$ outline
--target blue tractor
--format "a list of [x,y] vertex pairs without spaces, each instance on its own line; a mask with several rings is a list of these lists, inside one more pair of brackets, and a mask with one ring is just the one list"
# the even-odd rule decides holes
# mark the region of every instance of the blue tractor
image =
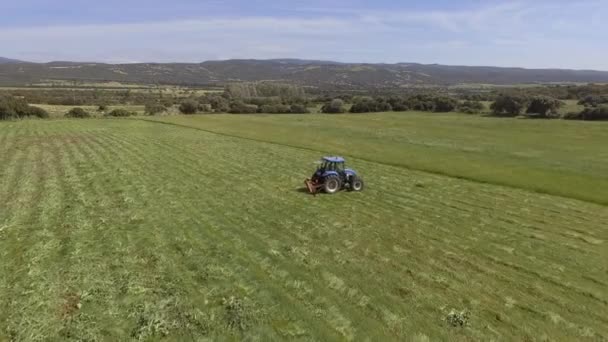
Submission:
[[315,194],[321,191],[323,191],[328,194],[333,194],[343,189],[347,189],[351,191],[363,191],[364,183],[361,177],[359,177],[355,171],[351,169],[345,168],[345,159],[341,157],[323,157],[319,166],[311,178],[306,180],[305,183],[310,193]]

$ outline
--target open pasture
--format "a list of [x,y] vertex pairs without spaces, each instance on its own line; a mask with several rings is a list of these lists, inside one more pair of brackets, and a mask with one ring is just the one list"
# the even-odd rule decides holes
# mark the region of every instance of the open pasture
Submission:
[[[596,203],[532,192],[525,183],[518,188],[496,185],[477,171],[495,164],[492,170],[528,170],[533,183],[545,175],[606,189],[606,159],[589,159],[606,152],[589,141],[603,142],[607,129],[598,125],[525,121],[471,118],[454,120],[451,115],[437,115],[433,124],[421,115],[385,114],[362,116],[207,116],[164,118],[165,123],[132,119],[21,121],[0,123],[0,303],[0,340],[94,340],[149,339],[192,340],[208,339],[309,340],[600,340],[608,338],[607,207]],[[349,164],[363,175],[368,186],[364,192],[312,197],[302,191],[302,180],[312,172],[314,159],[331,152],[347,154]],[[427,164],[460,173],[468,165],[471,173],[460,178],[418,171]],[[445,319],[452,309],[469,312],[467,325],[452,327]],[[587,192],[566,186],[568,196],[583,198]],[[587,199],[602,202],[598,191]]]

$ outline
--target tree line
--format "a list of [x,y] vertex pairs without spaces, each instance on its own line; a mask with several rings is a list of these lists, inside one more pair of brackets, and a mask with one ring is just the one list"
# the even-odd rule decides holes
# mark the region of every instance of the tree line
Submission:
[[[28,103],[58,103],[72,105],[98,105],[100,113],[107,116],[126,116],[134,114],[120,110],[108,111],[109,105],[132,104],[145,105],[145,114],[158,115],[174,110],[185,114],[208,113],[224,113],[247,114],[259,113],[280,114],[300,114],[309,113],[311,107],[320,107],[322,113],[363,113],[397,111],[458,112],[508,117],[523,115],[539,118],[556,118],[588,120],[608,120],[608,86],[603,85],[535,87],[531,88],[505,88],[499,93],[486,94],[460,93],[451,93],[444,90],[404,90],[402,94],[371,94],[363,96],[356,93],[341,93],[315,92],[301,86],[274,82],[240,82],[226,85],[224,93],[203,93],[184,91],[179,94],[166,94],[152,90],[139,92],[107,90],[34,89],[0,90],[1,108],[1,119],[28,117],[49,117],[43,109],[28,105]],[[575,96],[585,110],[560,115],[559,111],[563,97]],[[65,114],[70,117],[87,117],[87,112],[78,111]],[[481,100],[492,98],[489,108]],[[558,98],[547,94],[559,94]],[[1,96],[7,93],[13,96]]]

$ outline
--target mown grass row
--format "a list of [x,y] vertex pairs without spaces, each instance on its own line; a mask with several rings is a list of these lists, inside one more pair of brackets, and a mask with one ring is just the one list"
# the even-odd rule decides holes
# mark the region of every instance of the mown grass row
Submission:
[[[605,253],[607,212],[604,206],[427,174],[355,159],[350,163],[365,176],[369,187],[365,192],[313,197],[300,191],[302,179],[309,174],[319,153],[205,133],[196,130],[131,120],[84,120],[80,121],[14,122],[0,125],[1,197],[11,199],[0,212],[0,272],[0,306],[11,309],[0,313],[0,338],[33,339],[156,338],[166,336],[176,339],[226,336],[236,340],[246,336],[267,340],[288,338],[401,340],[405,338],[458,339],[518,339],[546,337],[565,340],[606,337],[606,278]],[[471,310],[471,320],[466,328],[449,327],[444,320],[450,308]]]

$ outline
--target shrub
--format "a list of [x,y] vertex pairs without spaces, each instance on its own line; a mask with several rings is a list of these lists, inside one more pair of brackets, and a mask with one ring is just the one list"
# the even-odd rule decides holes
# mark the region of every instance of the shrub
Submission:
[[291,113],[291,107],[287,105],[280,104],[276,104],[274,105],[263,105],[259,108],[258,112],[262,113],[279,114],[284,114]]
[[490,108],[493,114],[497,116],[514,117],[520,115],[523,109],[526,108],[527,103],[527,99],[525,97],[512,95],[501,95],[496,98],[495,102],[493,102]]
[[145,105],[145,113],[148,115],[156,115],[167,111],[167,109],[164,105],[157,103],[149,103]]
[[368,97],[363,97],[355,100],[355,103],[351,107],[350,112],[353,113],[381,112],[393,110],[391,104],[382,98],[377,98],[373,99]]
[[100,104],[102,105],[99,105],[97,111],[100,112],[105,112],[108,108],[108,106],[104,104]]
[[325,104],[320,110],[324,113],[342,113],[346,112],[346,110],[344,106],[344,101],[340,99],[334,99],[328,103]]
[[290,112],[296,114],[305,114],[310,113],[309,109],[304,105],[302,104],[292,104],[290,108]]
[[7,120],[17,118],[18,116],[16,112],[13,107],[8,104],[0,99],[0,120]]
[[424,94],[420,94],[407,98],[406,102],[408,107],[414,110],[419,111],[435,111],[435,101],[433,96]]
[[79,107],[77,107],[72,109],[64,115],[66,116],[64,117],[73,118],[88,118],[91,116],[88,112],[81,108]]
[[608,106],[604,105],[601,105],[597,107],[587,107],[579,113],[569,113],[562,117],[565,119],[576,120],[600,121],[601,120],[608,120]]
[[230,109],[230,102],[225,98],[221,96],[217,95],[208,95],[204,97],[204,100],[210,104],[214,112],[219,113],[225,113],[229,111]]
[[229,113],[236,114],[250,114],[257,113],[258,111],[258,106],[256,105],[252,105],[246,104],[240,101],[234,101],[230,106]]
[[198,110],[199,112],[208,113],[213,112],[213,108],[211,104],[205,103],[200,103],[199,106]]
[[479,114],[483,112],[485,108],[484,104],[478,101],[474,101],[468,100],[460,104],[459,103],[458,110],[459,112],[471,114]]
[[526,111],[527,114],[538,114],[539,116],[544,118],[552,116],[556,116],[558,110],[563,104],[562,102],[554,98],[546,96],[534,96],[530,102]]
[[184,114],[195,114],[198,112],[199,104],[197,101],[193,100],[186,100],[181,103],[179,107],[179,111]]
[[105,115],[108,115],[106,116],[119,117],[126,117],[134,115],[134,113],[121,108],[113,110],[112,111]]
[[387,101],[391,106],[393,111],[407,111],[411,108],[410,107],[406,100],[402,98],[398,97],[392,97],[387,100]]
[[28,117],[26,116],[32,117],[45,118],[49,118],[49,115],[47,111],[41,108],[33,106],[28,106],[28,111],[23,116]]
[[434,104],[434,112],[449,112],[453,111],[457,108],[458,104],[457,100],[451,97],[441,96],[442,97],[437,97],[433,98]]
[[461,327],[465,326],[469,324],[470,316],[470,315],[469,311],[465,310],[459,312],[454,309],[452,309],[447,315],[445,319],[448,324],[454,327]]
[[0,120],[14,119],[18,118],[29,117],[48,118],[49,116],[48,112],[41,108],[28,105],[28,103],[24,100],[9,96],[10,97],[0,97]]
[[592,106],[595,107],[599,105],[608,103],[608,95],[587,95],[577,103],[580,105],[588,106]]

